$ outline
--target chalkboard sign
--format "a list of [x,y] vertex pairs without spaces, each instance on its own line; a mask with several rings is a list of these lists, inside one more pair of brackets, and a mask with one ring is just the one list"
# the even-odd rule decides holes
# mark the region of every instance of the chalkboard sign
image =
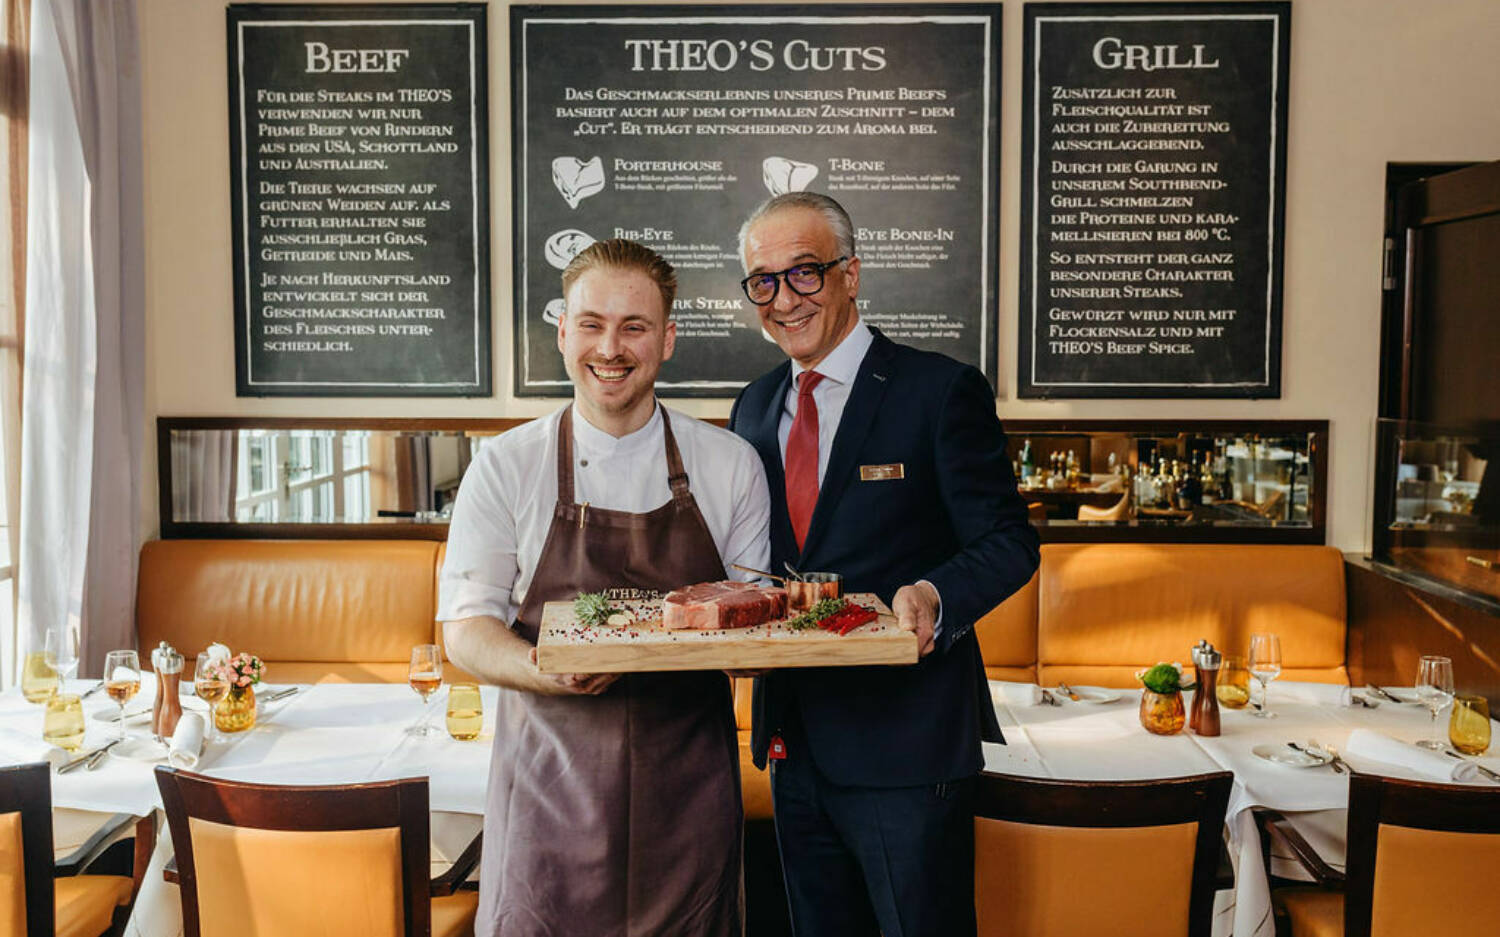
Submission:
[[1022,397],[1279,397],[1290,4],[1284,3],[1202,4],[1030,4],[1025,7],[1019,389]]
[[488,250],[486,15],[482,4],[285,6],[257,4],[228,7],[231,168],[233,199],[237,393],[241,396],[470,396],[491,394]]
[[596,240],[626,236],[662,253],[678,272],[676,354],[663,368],[657,391],[664,396],[727,396],[784,359],[737,285],[743,275],[737,228],[755,206],[774,194],[797,190],[822,192],[840,201],[853,217],[861,266],[860,316],[895,340],[948,354],[993,375],[995,354],[997,130],[1000,26],[998,5],[922,5],[901,6],[530,6],[511,9],[515,218],[515,389],[518,396],[567,394],[568,380],[556,347],[556,323],[563,309],[559,272],[577,252]]

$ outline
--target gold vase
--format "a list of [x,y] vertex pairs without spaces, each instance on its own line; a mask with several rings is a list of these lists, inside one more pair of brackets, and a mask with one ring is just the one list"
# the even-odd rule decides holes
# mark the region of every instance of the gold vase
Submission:
[[256,722],[257,710],[256,699],[253,687],[232,687],[226,695],[217,705],[214,711],[214,722],[217,729],[225,733],[235,733],[253,728]]
[[1148,732],[1159,735],[1172,735],[1181,732],[1186,722],[1185,706],[1180,692],[1166,693],[1159,693],[1143,688],[1139,712],[1139,718],[1142,725]]

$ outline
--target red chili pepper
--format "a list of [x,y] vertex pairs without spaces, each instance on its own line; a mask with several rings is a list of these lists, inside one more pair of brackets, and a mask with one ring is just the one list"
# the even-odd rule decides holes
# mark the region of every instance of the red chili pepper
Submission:
[[851,610],[850,614],[842,625],[838,633],[842,635],[846,634],[860,626],[876,619],[878,615],[871,609],[856,606]]

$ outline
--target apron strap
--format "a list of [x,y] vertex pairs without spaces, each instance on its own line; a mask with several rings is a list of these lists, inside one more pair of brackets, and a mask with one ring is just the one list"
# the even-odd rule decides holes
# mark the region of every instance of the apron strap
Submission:
[[670,423],[667,410],[663,405],[661,411],[663,421],[667,464],[669,476],[668,481],[674,500],[680,501],[691,498],[688,477]]
[[557,493],[557,505],[571,507],[575,502],[574,494],[572,409],[571,405],[564,409],[559,424],[559,433],[557,453],[558,462],[557,467],[558,486]]

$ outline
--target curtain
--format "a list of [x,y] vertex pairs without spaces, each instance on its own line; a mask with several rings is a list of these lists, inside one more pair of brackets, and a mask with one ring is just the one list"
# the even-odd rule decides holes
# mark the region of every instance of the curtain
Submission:
[[143,439],[144,319],[140,83],[134,0],[33,0],[32,25],[25,364],[22,419],[18,626],[21,641],[37,647],[44,633],[75,619],[81,623],[80,673],[97,673],[106,649],[134,646],[134,599],[140,514],[139,493]]
[[[0,475],[0,501],[4,507],[4,552],[13,571],[18,550],[18,524],[20,427],[19,404],[21,350],[24,346],[22,311],[25,292],[25,243],[29,88],[30,0],[0,0],[0,452],[5,454]],[[13,626],[0,635],[0,685],[6,685],[15,671],[17,634]],[[14,616],[14,579],[3,582],[0,593],[7,615]]]
[[172,518],[178,522],[231,522],[235,520],[235,483],[237,430],[173,430],[170,444],[172,491]]

